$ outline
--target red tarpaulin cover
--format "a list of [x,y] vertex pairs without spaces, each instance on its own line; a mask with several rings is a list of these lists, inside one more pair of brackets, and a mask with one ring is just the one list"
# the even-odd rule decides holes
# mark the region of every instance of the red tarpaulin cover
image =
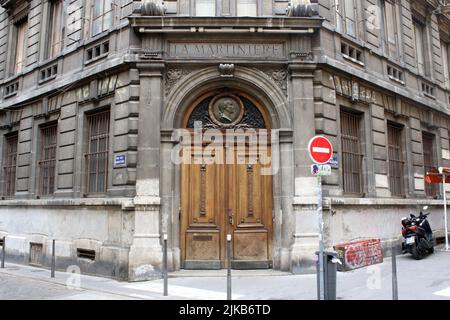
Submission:
[[[425,178],[426,183],[431,184],[436,184],[443,183],[443,178],[438,169],[433,169],[429,172],[428,172]],[[443,173],[447,175],[448,176],[445,181],[446,183],[450,183],[450,168],[443,168]]]

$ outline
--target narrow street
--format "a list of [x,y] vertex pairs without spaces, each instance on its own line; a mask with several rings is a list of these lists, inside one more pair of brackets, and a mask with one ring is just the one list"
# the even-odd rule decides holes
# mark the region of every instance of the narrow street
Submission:
[[[152,300],[165,299],[162,295],[162,280],[135,283],[121,282],[109,279],[57,272],[55,279],[50,279],[50,271],[26,266],[7,264],[5,269],[0,269],[0,300],[40,300],[102,300],[145,299]],[[314,275],[295,275],[274,271],[233,271],[233,300],[311,300],[316,299],[316,279]],[[407,255],[398,257],[398,283],[400,300],[450,300],[450,253],[439,251],[421,261],[416,261]],[[392,299],[391,282],[391,258],[386,258],[383,264],[344,273],[338,273],[337,293],[339,300],[388,300]],[[216,300],[226,299],[226,271],[181,271],[169,275],[169,299]]]

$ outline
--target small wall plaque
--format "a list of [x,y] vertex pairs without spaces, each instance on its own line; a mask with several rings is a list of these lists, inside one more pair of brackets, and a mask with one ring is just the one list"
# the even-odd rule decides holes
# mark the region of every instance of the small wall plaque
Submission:
[[115,168],[119,168],[126,167],[127,165],[127,159],[126,155],[120,154],[122,155],[115,155],[114,160],[114,166]]

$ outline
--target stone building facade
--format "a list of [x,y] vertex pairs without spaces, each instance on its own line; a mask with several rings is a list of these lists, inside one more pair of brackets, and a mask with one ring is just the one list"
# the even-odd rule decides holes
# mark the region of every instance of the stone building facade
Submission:
[[[65,269],[74,264],[86,273],[131,280],[142,280],[160,276],[162,257],[162,234],[168,234],[169,269],[223,267],[225,235],[233,234],[235,268],[272,268],[306,274],[314,270],[314,253],[318,248],[317,183],[311,172],[311,161],[307,152],[309,140],[318,133],[331,139],[337,162],[330,177],[324,177],[325,241],[327,246],[362,238],[381,238],[385,244],[400,239],[400,217],[417,212],[422,205],[430,205],[431,221],[438,238],[444,235],[442,190],[424,184],[424,173],[429,167],[450,166],[450,79],[449,67],[450,19],[439,0],[321,0],[317,1],[283,0],[172,0],[168,1],[92,0],[0,0],[0,130],[1,166],[0,237],[5,236],[8,259],[21,263],[50,266],[51,240],[56,239],[57,268]],[[268,179],[256,174],[253,166],[176,165],[172,151],[182,143],[176,139],[178,129],[194,129],[190,124],[213,117],[207,106],[226,98],[240,107],[241,117],[229,123],[214,120],[210,124],[219,131],[226,128],[267,129],[277,137],[271,151],[279,169]]]

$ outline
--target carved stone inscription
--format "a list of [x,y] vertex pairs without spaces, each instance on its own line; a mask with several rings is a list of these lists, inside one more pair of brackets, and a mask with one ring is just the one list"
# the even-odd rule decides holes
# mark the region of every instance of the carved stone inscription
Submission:
[[169,56],[175,58],[262,58],[281,59],[285,58],[285,54],[284,45],[281,43],[267,43],[263,44],[257,43],[170,43],[169,50]]

